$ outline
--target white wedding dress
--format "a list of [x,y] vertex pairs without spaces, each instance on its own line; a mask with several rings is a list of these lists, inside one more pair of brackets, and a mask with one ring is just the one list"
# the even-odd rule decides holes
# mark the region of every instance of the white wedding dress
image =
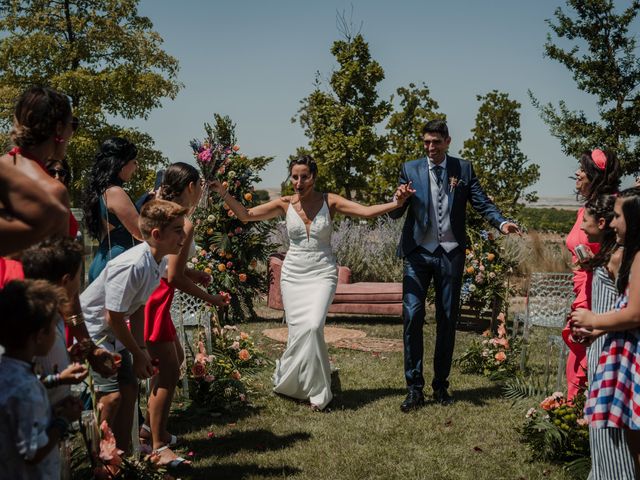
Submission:
[[290,245],[281,269],[281,289],[285,316],[288,326],[288,338],[287,347],[280,360],[276,362],[276,370],[273,377],[275,392],[301,400],[308,400],[312,404],[322,409],[332,400],[331,385],[331,372],[327,347],[324,338],[324,328],[327,312],[335,293],[337,281],[337,270],[335,258],[331,249],[332,222],[326,196],[322,207],[310,224],[308,231],[301,217],[291,204],[287,210],[286,223]]

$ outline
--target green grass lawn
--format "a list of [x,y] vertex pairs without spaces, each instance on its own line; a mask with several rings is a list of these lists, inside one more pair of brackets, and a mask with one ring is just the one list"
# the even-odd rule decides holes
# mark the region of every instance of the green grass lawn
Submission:
[[[405,395],[402,361],[402,353],[376,353],[330,348],[330,355],[338,371],[334,376],[334,397],[331,413],[313,413],[307,405],[282,398],[271,393],[270,368],[261,373],[253,382],[252,407],[236,414],[213,415],[209,412],[197,410],[187,402],[176,400],[170,423],[171,430],[187,442],[181,453],[194,452],[192,468],[179,476],[184,479],[470,479],[569,479],[560,466],[530,462],[530,454],[520,442],[517,431],[528,408],[536,403],[535,399],[515,404],[503,398],[499,387],[484,377],[463,374],[454,366],[451,376],[451,391],[457,400],[453,406],[444,407],[429,401],[424,408],[408,414],[402,413],[399,407]],[[327,324],[364,330],[368,336],[400,338],[402,329],[399,319],[343,318],[329,318]],[[261,336],[262,330],[283,325],[272,318],[243,325],[241,329],[251,333],[261,349],[275,360],[284,346]],[[426,382],[430,383],[435,328],[432,317],[425,327]],[[456,356],[461,353],[477,333],[457,332]],[[544,350],[544,340],[538,337],[538,348]],[[532,361],[542,363],[543,351]]]

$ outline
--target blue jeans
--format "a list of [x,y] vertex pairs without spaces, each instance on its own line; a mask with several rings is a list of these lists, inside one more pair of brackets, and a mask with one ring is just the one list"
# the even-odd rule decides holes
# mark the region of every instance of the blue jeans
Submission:
[[405,257],[403,279],[404,365],[406,382],[409,389],[421,392],[424,388],[423,363],[423,328],[425,317],[425,302],[428,289],[433,278],[435,291],[436,321],[436,338],[434,356],[434,378],[431,384],[434,390],[449,387],[448,379],[451,367],[455,340],[455,329],[459,314],[460,295],[465,256],[463,249],[458,247],[447,253],[440,246],[432,254],[422,247],[418,247]]

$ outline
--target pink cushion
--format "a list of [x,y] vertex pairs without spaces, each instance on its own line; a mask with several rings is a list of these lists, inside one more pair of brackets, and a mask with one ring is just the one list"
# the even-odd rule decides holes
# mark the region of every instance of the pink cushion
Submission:
[[338,284],[335,297],[333,303],[337,304],[342,303],[391,303],[402,302],[402,283],[368,282],[358,282],[350,284]]

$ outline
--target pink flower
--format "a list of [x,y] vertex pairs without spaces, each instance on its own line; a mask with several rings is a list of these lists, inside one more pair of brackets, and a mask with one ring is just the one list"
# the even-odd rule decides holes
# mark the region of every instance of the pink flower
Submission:
[[532,407],[527,411],[526,418],[531,418],[536,412],[536,408]]
[[576,423],[581,426],[586,426],[588,425],[588,421],[584,418],[579,418],[581,419],[577,419]]
[[249,335],[248,334],[244,332],[240,332],[240,338],[243,340],[245,340],[249,338]]
[[199,362],[194,362],[194,363],[191,369],[192,373],[195,378],[200,378],[204,377],[206,373],[206,370],[205,365]]
[[236,233],[234,234],[238,234],[242,233],[243,230],[242,227],[236,227],[234,231]]
[[100,442],[100,448],[99,457],[106,465],[120,465],[122,462],[121,456],[124,452],[116,448],[116,440],[110,428],[104,419],[100,427],[102,434],[102,438]]
[[497,317],[498,322],[500,323],[504,323],[505,321],[505,316],[503,312],[501,312]]
[[234,370],[231,375],[235,380],[239,380],[241,379],[241,375],[239,371],[238,370]]
[[208,149],[206,149],[204,150],[198,154],[197,158],[201,161],[207,163],[211,160],[211,151]]
[[505,353],[501,351],[501,352],[496,353],[495,357],[496,361],[497,361],[501,363],[505,361],[506,359],[507,358]]
[[215,437],[215,436],[214,432],[210,432],[212,431],[208,432],[207,437],[210,439],[214,437]]
[[499,337],[505,337],[507,333],[507,332],[503,322],[498,327],[497,331]]
[[494,345],[498,345],[501,346],[506,349],[509,349],[509,343],[508,339],[504,338],[499,338],[497,339],[493,339],[494,341]]
[[230,347],[231,349],[238,350],[240,349],[240,345],[238,341],[234,341]]
[[204,381],[208,383],[211,383],[215,380],[215,376],[211,375],[205,375],[204,377]]

